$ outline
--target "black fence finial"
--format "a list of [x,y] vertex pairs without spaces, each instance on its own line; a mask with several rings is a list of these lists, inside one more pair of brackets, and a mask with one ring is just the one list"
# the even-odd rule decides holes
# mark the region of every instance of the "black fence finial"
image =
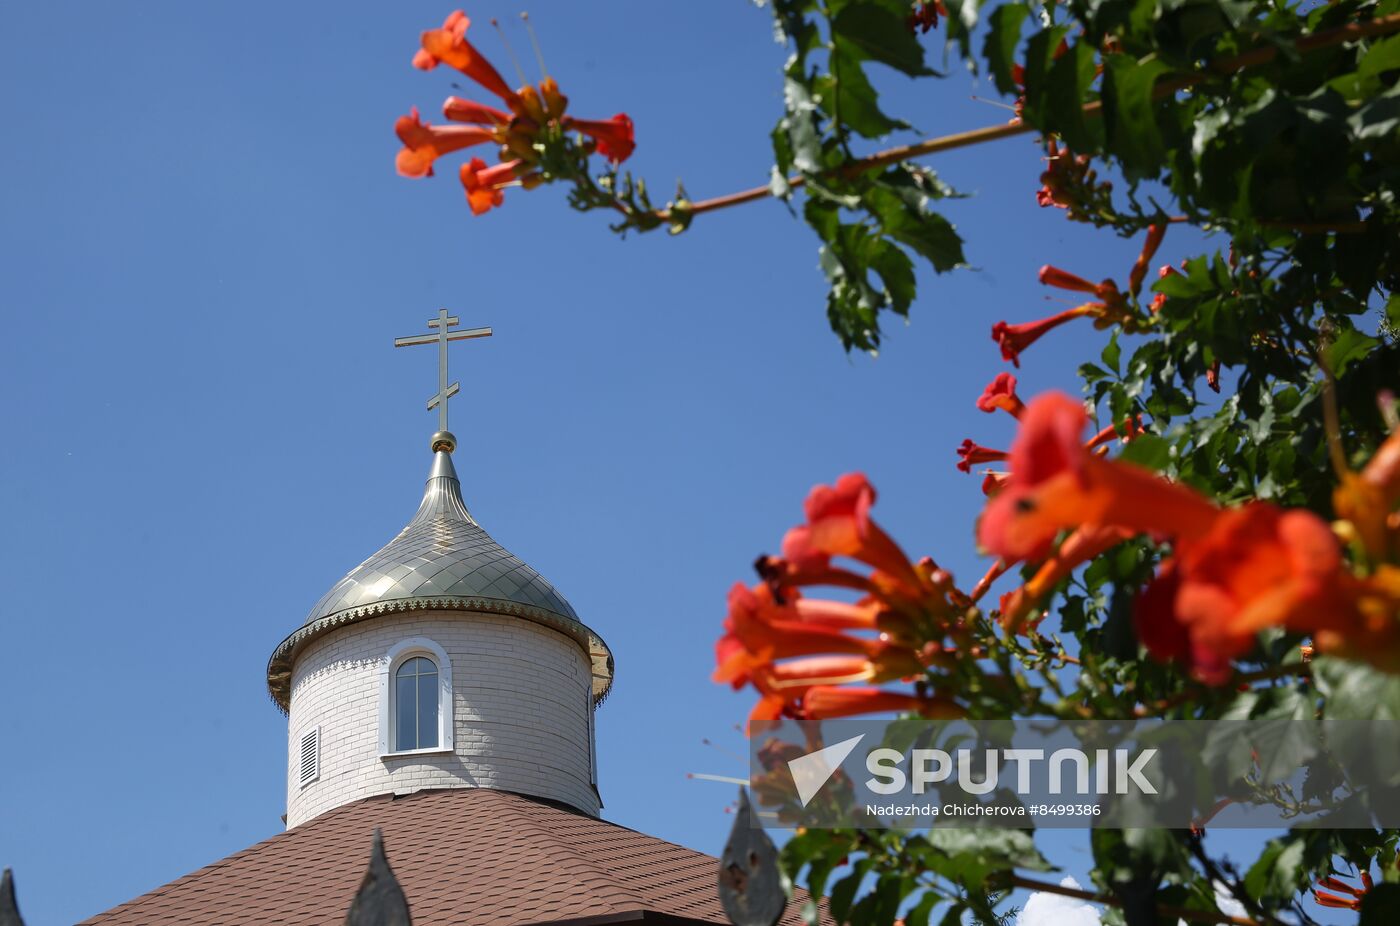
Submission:
[[[385,855],[381,831],[377,827],[374,833],[370,864],[347,914],[345,926],[412,926],[407,900],[388,863]],[[0,926],[5,926],[1,919]]]
[[730,837],[721,856],[718,876],[720,900],[729,919],[736,926],[775,926],[786,907],[787,899],[778,862],[778,850],[766,832],[754,825],[747,789],[740,787],[739,803]]
[[19,912],[16,900],[12,873],[9,868],[5,868],[0,876],[0,926],[24,926],[23,920]]

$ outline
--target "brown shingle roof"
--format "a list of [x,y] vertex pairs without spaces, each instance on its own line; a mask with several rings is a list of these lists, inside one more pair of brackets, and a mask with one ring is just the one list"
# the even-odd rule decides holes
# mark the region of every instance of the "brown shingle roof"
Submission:
[[[506,792],[483,789],[424,790],[405,797],[378,796],[342,806],[85,921],[79,926],[212,926],[232,923],[289,926],[340,926],[367,867],[374,828],[382,827],[388,859],[407,897],[415,926],[472,926],[585,922],[728,923],[717,898],[717,859],[617,825]],[[796,901],[782,919],[784,924],[800,924]]]

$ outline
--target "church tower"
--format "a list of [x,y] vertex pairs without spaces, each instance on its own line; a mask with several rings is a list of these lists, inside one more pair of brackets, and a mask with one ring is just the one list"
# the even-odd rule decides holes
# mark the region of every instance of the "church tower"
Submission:
[[613,661],[606,644],[581,621],[567,600],[535,570],[495,542],[469,513],[452,459],[458,442],[447,429],[446,402],[459,388],[446,382],[447,341],[489,335],[489,327],[449,332],[458,322],[445,311],[428,323],[437,333],[397,340],[396,345],[435,343],[439,346],[439,392],[428,405],[439,409],[440,430],[431,438],[432,462],[422,500],[415,515],[396,537],[334,585],[311,610],[302,625],[276,648],[266,670],[271,697],[288,714],[287,825],[291,829],[329,810],[367,797],[446,788],[489,788],[548,799],[596,817],[602,804],[597,790],[593,714],[612,683]]
[[[716,886],[721,860],[601,819],[594,754],[593,711],[612,686],[613,660],[608,648],[550,583],[488,536],[466,506],[453,457],[458,442],[447,429],[447,400],[460,390],[446,375],[449,341],[490,336],[491,328],[455,329],[459,321],[443,311],[429,325],[435,333],[397,339],[395,345],[437,344],[439,353],[439,388],[427,406],[440,412],[427,481],[418,510],[399,534],[329,589],[296,630],[277,646],[266,667],[270,695],[288,716],[286,830],[84,921],[78,926],[227,926],[343,926],[367,883],[382,905],[389,884],[397,881],[399,912],[416,926],[574,926],[628,923],[719,926],[730,923]],[[789,908],[780,926],[802,926],[801,913]]]

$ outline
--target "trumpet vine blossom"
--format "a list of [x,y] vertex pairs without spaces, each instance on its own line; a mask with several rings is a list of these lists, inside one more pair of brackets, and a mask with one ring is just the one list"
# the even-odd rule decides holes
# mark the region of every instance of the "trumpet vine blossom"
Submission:
[[[587,155],[595,151],[615,165],[629,158],[635,149],[633,120],[622,112],[607,120],[583,120],[566,115],[569,101],[553,78],[546,75],[537,86],[528,84],[512,90],[495,67],[467,37],[472,21],[459,9],[448,16],[440,28],[423,31],[412,64],[425,72],[447,64],[502,101],[504,109],[457,96],[449,96],[442,107],[445,117],[464,126],[432,126],[421,123],[416,108],[397,121],[396,131],[404,146],[395,159],[399,174],[415,178],[432,176],[434,162],[441,156],[480,144],[495,144],[499,153],[499,163],[491,167],[481,158],[473,158],[458,169],[472,215],[481,215],[503,204],[505,187],[517,185],[527,189],[558,179],[574,179],[538,165],[568,165],[578,162],[572,151]],[[567,131],[576,131],[587,139],[581,146],[566,139]]]

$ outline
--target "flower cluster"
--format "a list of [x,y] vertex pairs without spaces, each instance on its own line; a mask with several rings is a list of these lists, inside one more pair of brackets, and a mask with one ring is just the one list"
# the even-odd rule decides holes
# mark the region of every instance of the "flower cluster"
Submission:
[[396,132],[403,145],[395,160],[399,174],[414,178],[431,176],[438,157],[474,146],[491,144],[498,147],[498,163],[491,165],[477,156],[460,166],[459,173],[472,214],[482,214],[502,203],[504,189],[513,185],[529,189],[552,178],[542,164],[542,142],[546,135],[562,137],[566,131],[576,132],[587,139],[583,146],[616,164],[628,158],[635,147],[632,120],[622,113],[609,120],[581,120],[565,114],[569,103],[552,78],[545,76],[538,87],[527,85],[513,90],[467,37],[470,20],[460,9],[449,15],[441,28],[425,31],[412,65],[426,71],[443,64],[453,67],[500,100],[504,109],[452,96],[444,102],[444,117],[459,125],[432,125],[423,123],[416,108],[396,122]]
[[[1017,379],[1010,373],[1000,373],[985,389],[977,404],[979,410],[990,413],[1000,409],[1019,419],[1024,415],[1025,405],[1016,393]],[[956,467],[963,472],[971,472],[972,467],[979,464],[1005,461],[1009,459],[1008,451],[985,447],[968,438],[956,449],[960,459]],[[1085,449],[1106,452],[1105,446],[1116,439],[1126,443],[1141,432],[1141,419],[1129,418],[1122,423],[1121,429],[1109,426],[1096,433],[1085,445]],[[983,484],[984,493],[989,494],[1004,487],[1008,474],[1003,471],[988,471]]]
[[1125,293],[1112,278],[1096,284],[1074,274],[1051,265],[1044,265],[1038,274],[1041,284],[1069,291],[1091,294],[1094,299],[1052,316],[1031,322],[1012,325],[1002,321],[993,326],[992,337],[1000,347],[1003,359],[1019,367],[1021,353],[1051,330],[1078,317],[1092,317],[1097,327],[1103,328],[1115,324],[1131,328],[1137,317],[1128,303],[1128,296],[1137,297],[1151,261],[1162,241],[1166,230],[1164,223],[1149,227],[1143,247],[1129,274],[1129,283]]
[[[792,717],[819,719],[876,712],[911,711],[930,717],[958,717],[963,710],[947,695],[927,691],[931,672],[950,668],[956,650],[942,641],[958,635],[959,604],[967,600],[953,586],[951,577],[928,560],[914,564],[870,515],[876,492],[862,474],[846,474],[833,486],[816,486],[806,500],[806,522],[787,532],[781,557],[763,557],[756,563],[761,580],[751,587],[740,583],[731,588],[724,636],[717,642],[715,680],[740,688],[749,684],[761,694],[750,721]],[[854,603],[808,597],[802,591],[815,586],[853,590],[861,595]],[[913,694],[872,686],[898,679],[921,681]],[[837,557],[870,567],[862,572],[833,562]]]
[[[1025,614],[1028,605],[1084,563],[1131,536],[1143,534],[1171,544],[1172,552],[1137,599],[1134,616],[1140,640],[1155,659],[1177,661],[1203,682],[1221,685],[1231,678],[1231,662],[1252,650],[1258,632],[1272,626],[1312,635],[1317,647],[1388,666],[1396,660],[1394,615],[1400,606],[1400,568],[1383,564],[1366,577],[1356,575],[1343,558],[1340,542],[1330,526],[1315,514],[1258,501],[1224,509],[1200,494],[1130,463],[1106,458],[1085,446],[1081,436],[1089,419],[1082,404],[1060,393],[1046,393],[1026,405],[1016,440],[1008,454],[1009,479],[987,504],[977,530],[980,545],[1006,562],[1045,562],[1030,584],[1002,602],[1012,622]],[[1400,437],[1397,433],[1382,447],[1366,470],[1343,482],[1338,507],[1379,552],[1393,550],[1400,525],[1390,511],[1400,497]],[[1056,539],[1068,530],[1068,536],[1051,555]]]
[[1046,169],[1040,176],[1042,185],[1035,195],[1039,206],[1065,209],[1070,218],[1079,221],[1089,221],[1095,214],[1111,212],[1112,183],[1108,181],[1099,182],[1090,157],[1086,155],[1075,155],[1051,138],[1046,141]]
[[[1312,891],[1315,900],[1320,906],[1357,911],[1361,910],[1363,899],[1375,886],[1368,871],[1360,871],[1361,888],[1356,888],[1334,877],[1329,876],[1319,881]],[[1327,891],[1318,889],[1327,887]],[[1328,893],[1333,890],[1340,893]]]

